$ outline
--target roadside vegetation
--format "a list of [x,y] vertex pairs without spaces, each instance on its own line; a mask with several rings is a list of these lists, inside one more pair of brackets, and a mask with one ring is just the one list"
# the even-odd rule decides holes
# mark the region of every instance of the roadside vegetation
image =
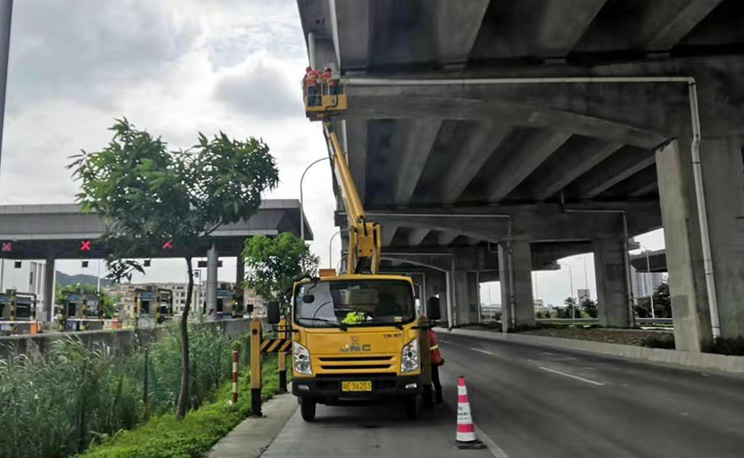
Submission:
[[[82,452],[97,443],[113,444],[134,433],[122,432],[144,424],[140,429],[165,432],[166,425],[175,425],[174,415],[179,396],[181,355],[180,333],[172,326],[163,340],[156,342],[136,342],[132,351],[125,355],[113,355],[107,347],[88,348],[77,338],[69,337],[52,342],[45,358],[34,353],[0,361],[0,458],[66,458]],[[178,428],[196,427],[202,421],[215,424],[215,431],[229,430],[245,411],[239,406],[236,414],[221,411],[218,406],[224,397],[231,371],[230,353],[233,348],[241,348],[241,356],[248,358],[247,336],[232,342],[217,330],[196,325],[190,330],[191,372],[188,422]],[[133,454],[113,454],[117,457],[153,456],[197,456],[189,454],[158,455],[146,447]],[[191,435],[185,435],[183,447],[204,447],[193,443]],[[147,446],[154,447],[163,439],[153,436]],[[216,416],[229,418],[218,421]]]
[[[105,439],[78,458],[188,458],[205,456],[214,444],[228,433],[244,419],[251,414],[250,377],[249,371],[245,370],[239,380],[239,389],[241,396],[236,405],[231,405],[231,383],[223,384],[213,401],[190,413],[181,421],[176,420],[172,414],[167,414],[155,416],[142,426],[130,431],[122,431]],[[267,359],[263,366],[263,379],[262,398],[267,400],[279,392],[276,358]]]

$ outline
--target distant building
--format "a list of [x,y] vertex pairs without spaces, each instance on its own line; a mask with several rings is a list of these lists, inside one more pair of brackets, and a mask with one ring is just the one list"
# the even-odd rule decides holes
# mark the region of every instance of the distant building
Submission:
[[37,301],[37,317],[40,317],[44,296],[44,277],[45,263],[34,261],[17,261],[5,259],[0,259],[0,293],[10,289],[14,289],[19,293],[35,294]]
[[534,305],[535,309],[542,308],[544,307],[544,303],[543,299],[534,299]]
[[481,304],[481,321],[494,321],[498,318],[501,313],[502,308],[501,304]]
[[658,288],[665,280],[665,274],[653,272],[652,273],[642,272],[637,272],[635,268],[631,267],[631,280],[633,292],[635,298],[644,298],[649,297],[655,293]]
[[[135,293],[137,289],[143,289],[148,287],[158,289],[164,289],[172,291],[173,297],[173,313],[177,315],[182,314],[186,301],[188,289],[188,284],[179,282],[162,282],[158,283],[123,283],[101,288],[107,293],[113,297],[120,309],[120,313],[131,318],[135,313]],[[203,312],[206,301],[206,283],[194,283],[190,314],[195,315]],[[253,306],[255,315],[265,316],[265,308],[263,299],[256,295],[252,289],[246,289],[244,293],[244,304]],[[227,301],[232,302],[232,291],[235,284],[230,282],[218,282],[218,301]]]

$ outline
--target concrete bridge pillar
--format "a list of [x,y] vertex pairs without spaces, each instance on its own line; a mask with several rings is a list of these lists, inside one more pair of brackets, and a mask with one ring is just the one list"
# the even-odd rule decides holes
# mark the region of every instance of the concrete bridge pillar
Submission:
[[206,311],[207,315],[212,314],[212,317],[216,316],[217,308],[217,294],[218,272],[218,254],[215,246],[212,246],[207,252],[207,270],[206,305]]
[[44,294],[42,310],[37,310],[36,317],[39,320],[48,321],[52,321],[54,313],[55,289],[55,258],[50,256],[46,258],[43,283],[43,292]]
[[478,272],[474,271],[460,270],[456,269],[454,273],[455,306],[455,325],[460,326],[478,323],[480,316],[479,310],[480,306]]
[[511,248],[507,242],[499,243],[498,250],[499,272],[501,290],[502,326],[503,332],[509,332],[521,326],[535,326],[534,303],[532,291],[532,261],[531,250],[529,241],[518,240],[511,242]]
[[624,251],[625,245],[621,235],[613,237],[596,239],[593,241],[598,303],[598,317],[600,326],[626,328],[630,326],[629,295],[628,289],[626,261]]
[[[689,138],[683,137],[659,149],[656,154],[662,218],[665,230],[666,252],[677,350],[700,351],[712,341],[711,321],[702,248],[702,243],[691,161],[691,147]],[[701,161],[713,270],[716,288],[721,337],[730,338],[744,336],[744,217],[744,137],[739,132],[712,137],[704,137],[701,146]]]

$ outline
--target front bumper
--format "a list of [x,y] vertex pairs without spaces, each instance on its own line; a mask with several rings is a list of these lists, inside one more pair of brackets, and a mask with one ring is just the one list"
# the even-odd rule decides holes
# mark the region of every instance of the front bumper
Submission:
[[[292,392],[295,396],[321,398],[368,399],[402,396],[423,393],[423,378],[420,374],[407,376],[401,376],[394,374],[355,374],[353,375],[321,375],[307,378],[294,376],[292,383]],[[346,381],[372,381],[372,391],[342,391],[342,383]]]

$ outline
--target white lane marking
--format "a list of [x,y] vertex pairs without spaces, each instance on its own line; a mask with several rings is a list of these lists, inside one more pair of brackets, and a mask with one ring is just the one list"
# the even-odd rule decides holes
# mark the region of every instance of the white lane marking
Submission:
[[470,347],[471,350],[486,354],[493,356],[495,356],[495,354],[489,351],[473,347]]
[[599,382],[571,374],[556,370],[541,366],[539,366],[539,369],[543,370],[559,375],[578,380],[583,382],[592,384],[598,386],[604,386],[604,384]]
[[486,445],[493,456],[497,458],[509,458],[507,454],[480,428],[475,424],[475,431],[478,438]]

